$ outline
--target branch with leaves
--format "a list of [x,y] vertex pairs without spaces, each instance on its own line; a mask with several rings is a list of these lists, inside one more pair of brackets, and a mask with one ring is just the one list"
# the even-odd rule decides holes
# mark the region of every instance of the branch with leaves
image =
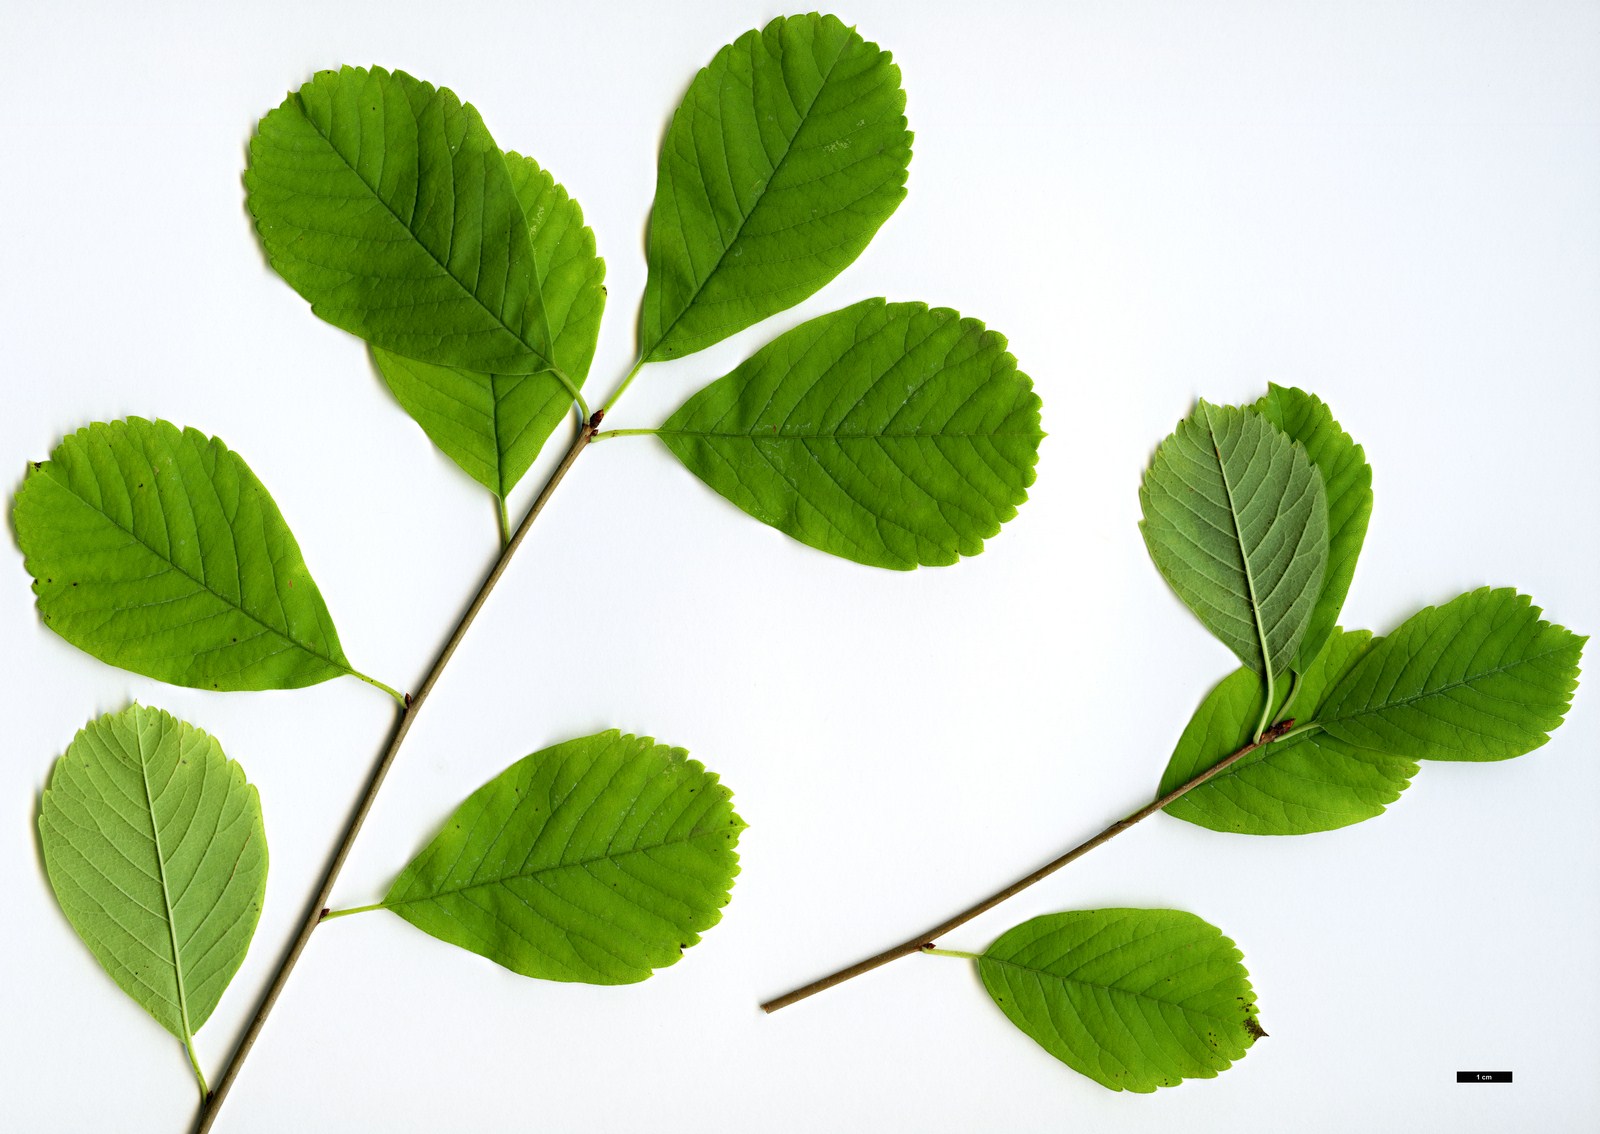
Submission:
[[[403,72],[349,67],[320,73],[259,121],[245,176],[248,207],[272,267],[327,321],[365,340],[384,383],[434,442],[493,497],[503,548],[427,673],[409,694],[354,667],[284,516],[242,458],[204,432],[137,418],[93,424],[61,440],[48,460],[33,463],[12,511],[42,620],[66,640],[109,664],[172,684],[215,691],[293,690],[348,675],[391,695],[399,714],[257,1011],[211,1088],[193,1042],[247,952],[266,888],[267,838],[257,794],[211,736],[158,710],[137,705],[90,722],[58,760],[38,822],[49,879],[68,918],[113,979],[183,1044],[203,1096],[195,1130],[205,1134],[312,935],[324,921],[380,909],[528,977],[599,984],[633,983],[672,963],[719,919],[737,871],[738,818],[726,786],[682,750],[614,730],[551,746],[519,760],[466,799],[375,905],[327,909],[337,877],[414,720],[555,490],[595,440],[653,434],[695,475],[746,512],[803,543],[864,564],[904,570],[975,555],[1026,498],[1041,438],[1038,399],[999,335],[950,310],[871,298],[789,330],[695,395],[657,428],[599,429],[643,366],[692,354],[802,301],[851,264],[902,199],[911,150],[899,73],[890,56],[830,15],[781,18],[725,47],[694,79],[664,138],[651,219],[637,358],[608,400],[592,411],[584,394],[605,301],[604,266],[576,201],[533,159],[499,149],[474,107]],[[505,500],[575,405],[578,432],[515,529]]]
[[[350,676],[394,698],[398,715],[250,1023],[210,1087],[195,1042],[248,951],[266,891],[268,805],[205,731],[139,704],[92,720],[59,757],[38,814],[46,873],[66,915],[110,977],[180,1041],[203,1097],[195,1130],[208,1131],[308,943],[325,921],[381,910],[524,976],[596,984],[633,984],[672,964],[719,920],[737,873],[741,820],[725,785],[682,749],[614,729],[548,746],[513,763],[459,804],[375,904],[330,908],[338,876],[418,714],[559,486],[597,441],[650,435],[715,493],[797,541],[858,563],[904,571],[976,555],[1027,498],[1041,441],[1039,400],[999,334],[949,309],[869,297],[780,334],[653,427],[614,426],[619,400],[648,364],[689,356],[806,299],[853,262],[902,200],[912,150],[899,71],[887,53],[829,15],[780,19],[725,46],[693,80],[662,141],[635,355],[603,402],[586,394],[606,299],[605,268],[578,204],[535,159],[499,148],[476,110],[446,89],[379,67],[322,71],[261,120],[250,146],[245,200],[272,268],[326,321],[364,340],[377,375],[433,442],[490,495],[502,548],[420,682],[387,684],[351,663],[290,526],[243,458],[201,431],[134,417],[81,428],[30,469],[12,512],[43,622],[105,663],[172,684],[215,691],[291,690]],[[1241,954],[1221,931],[1185,911],[1112,909],[1052,913],[1011,928],[980,954],[942,947],[943,936],[1158,811],[1223,832],[1300,835],[1364,821],[1394,803],[1424,759],[1503,760],[1541,745],[1567,712],[1583,644],[1512,590],[1484,588],[1414,615],[1384,639],[1337,626],[1372,508],[1366,458],[1316,397],[1277,386],[1251,407],[1199,406],[1158,449],[1140,492],[1149,554],[1177,594],[1242,663],[1193,714],[1151,802],[979,904],[894,948],[765,1005],[770,1011],[912,952],[971,960],[997,1006],[1054,1056],[1109,1087],[1141,1091],[1223,1071],[1264,1034]],[[526,513],[515,524],[506,501],[575,408],[576,430]]]
[[1364,455],[1318,397],[1275,385],[1250,407],[1221,407],[1202,402],[1158,448],[1140,490],[1143,538],[1158,570],[1193,613],[1243,664],[1207,695],[1180,737],[1153,801],[962,913],[889,949],[763,1004],[770,1013],[915,952],[973,960],[986,990],[1013,1023],[1067,1065],[1114,1090],[1148,1091],[1224,1071],[1262,1035],[1255,997],[1234,944],[1194,915],[1171,910],[1096,910],[1037,917],[1005,933],[981,954],[937,947],[941,938],[1159,811],[1213,830],[1258,835],[1300,835],[1336,829],[1376,817],[1399,798],[1423,760],[1494,761],[1520,756],[1544,744],[1569,708],[1586,639],[1544,620],[1527,595],[1485,587],[1414,614],[1385,638],[1336,626],[1372,512],[1371,472]]

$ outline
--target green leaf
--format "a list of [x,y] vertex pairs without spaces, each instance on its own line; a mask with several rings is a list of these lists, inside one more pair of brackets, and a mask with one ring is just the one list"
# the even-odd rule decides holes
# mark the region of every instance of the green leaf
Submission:
[[[505,497],[531,465],[547,438],[570,410],[573,398],[565,385],[552,374],[489,374],[420,362],[374,347],[374,360],[391,391],[435,443],[467,473],[497,496]],[[604,263],[596,254],[593,233],[583,224],[582,208],[531,159],[509,152],[506,164],[522,210],[528,221],[534,261],[534,284],[549,327],[552,360],[577,387],[583,385],[595,350],[605,298]]]
[[1577,683],[1578,666],[1586,639],[1541,619],[1530,598],[1507,588],[1484,588],[1462,595],[1440,607],[1424,608],[1371,648],[1334,686],[1315,719],[1330,736],[1354,745],[1414,759],[1485,761],[1511,758],[1538,748],[1562,721]]
[[912,136],[907,130],[899,70],[890,57],[832,16],[812,14],[778,19],[724,47],[694,79],[663,140],[649,234],[649,272],[641,312],[641,359],[664,360],[693,353],[805,299],[852,263],[903,198]]
[[484,372],[530,374],[551,368],[552,341],[534,275],[534,255],[507,163],[473,107],[402,72],[347,67],[319,74],[261,120],[248,152],[247,201],[272,267],[327,321],[401,356]]
[[1209,1078],[1228,1068],[1262,1035],[1253,991],[1234,943],[1197,916],[1176,910],[1109,909],[1051,914],[1032,919],[1003,934],[976,962],[986,990],[1014,1024],[1049,1052],[1075,1070],[1112,1089],[1147,1092],[1191,1078]]
[[1269,392],[1251,407],[1304,448],[1307,456],[1321,475],[1327,499],[1329,541],[1327,566],[1310,621],[1291,668],[1302,673],[1317,656],[1337,623],[1366,533],[1372,509],[1371,470],[1360,447],[1340,427],[1325,404],[1315,396],[1298,389],[1269,384]]
[[1322,582],[1328,551],[1327,505],[1322,482],[1302,447],[1254,411],[1202,402],[1160,446],[1141,486],[1142,531],[1153,561],[1171,586],[1208,629],[1254,671],[1270,679],[1289,666],[1309,624]]
[[219,440],[163,421],[128,420],[90,425],[63,439],[47,462],[33,464],[14,501],[13,519],[43,620],[67,641],[108,663],[173,684],[216,690],[294,689],[355,672],[346,661],[326,606],[277,507],[245,462]]
[[1039,400],[1000,336],[950,310],[871,299],[805,323],[767,345],[734,371],[694,394],[657,432],[672,452],[697,476],[752,516],[811,546],[868,565],[899,569],[948,564],[979,551],[1026,498],[1040,444]]
[[211,736],[159,710],[136,706],[91,721],[57,762],[40,806],[39,829],[47,875],[65,915],[92,953],[121,988],[186,1045],[208,1019],[245,955],[256,927],[265,890],[268,856],[257,791]]
[[[1398,798],[1418,769],[1415,762],[1357,748],[1322,732],[1308,732],[1271,743],[1252,752],[1166,807],[1166,813],[1212,830],[1261,835],[1295,835],[1335,829],[1375,817]],[[1178,743],[1161,782],[1158,797],[1168,793],[1247,744],[1262,713],[1263,686],[1258,674],[1241,667],[1215,687],[1193,716]],[[1370,647],[1372,636],[1369,632],[1334,630],[1324,649],[1302,677],[1290,714],[1308,720],[1331,684]],[[1278,689],[1273,713],[1280,713],[1289,690]]]
[[732,811],[730,791],[682,750],[612,730],[545,749],[517,762],[466,799],[438,835],[402,872],[381,904],[429,934],[489,958],[520,974],[552,980],[607,984],[631,984],[676,961],[720,916],[737,870],[736,845],[745,823]]

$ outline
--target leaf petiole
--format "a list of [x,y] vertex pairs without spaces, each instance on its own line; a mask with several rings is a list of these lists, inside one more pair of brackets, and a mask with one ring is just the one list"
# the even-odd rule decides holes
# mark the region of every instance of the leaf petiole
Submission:
[[324,912],[320,916],[320,920],[324,921],[355,914],[386,908],[382,902],[374,904]]
[[552,366],[547,368],[547,372],[557,379],[572,397],[581,412],[583,420],[587,421],[591,416],[589,408],[577,384],[558,367]]
[[408,704],[407,696],[394,688],[378,680],[358,671],[351,669],[349,673],[363,682],[381,690],[390,695],[399,705],[403,710]]
[[651,428],[635,428],[633,429],[615,429],[602,431],[595,434],[593,440],[598,441],[616,437],[629,436],[658,435],[662,430]]
[[[1279,741],[1285,741],[1298,736],[1322,729],[1322,725],[1315,720],[1295,727],[1288,728],[1275,738]],[[1278,723],[1273,726],[1278,727],[1283,724],[1293,724],[1292,718],[1288,721]]]
[[1273,676],[1269,664],[1265,678],[1265,697],[1261,717],[1253,734],[1253,740],[1259,744],[1268,727],[1271,717],[1275,689]]
[[[602,406],[600,412],[604,414],[609,412],[629,386],[635,377],[646,363],[645,357],[641,356],[635,363],[614,392]],[[615,434],[620,431],[608,431]]]
[[185,1050],[198,1083],[202,1104],[209,1097],[210,1091],[205,1077],[198,1060],[193,1044],[191,1036],[186,1035],[183,1041]]
[[942,956],[958,958],[974,961],[980,960],[982,955],[958,950],[939,949],[930,944],[922,946],[920,951],[926,955]]
[[496,495],[498,525],[502,550],[509,544],[512,532],[506,500],[503,495]]
[[1287,717],[1302,687],[1303,682],[1301,672],[1292,669],[1291,674],[1292,683],[1287,698],[1273,719],[1274,724],[1279,723]]

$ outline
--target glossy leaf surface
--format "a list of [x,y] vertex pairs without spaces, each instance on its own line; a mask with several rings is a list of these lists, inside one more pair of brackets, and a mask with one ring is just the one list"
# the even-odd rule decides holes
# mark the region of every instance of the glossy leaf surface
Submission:
[[14,521],[43,620],[67,641],[110,664],[175,684],[221,691],[302,687],[354,672],[345,658],[326,606],[277,507],[245,462],[218,440],[165,422],[131,418],[89,426],[63,439],[49,460],[32,466],[14,502]]
[[1062,1062],[1111,1089],[1147,1092],[1191,1078],[1210,1078],[1232,1066],[1263,1033],[1258,1023],[1254,994],[1234,943],[1198,916],[1175,910],[1107,909],[1042,915],[1002,934],[976,962],[986,990],[1014,1024]]
[[1268,393],[1251,407],[1302,447],[1321,476],[1326,494],[1328,517],[1328,562],[1309,624],[1290,667],[1301,673],[1313,662],[1334,630],[1352,579],[1370,519],[1372,507],[1371,470],[1361,449],[1333,418],[1330,410],[1319,398],[1298,389],[1271,384]]
[[[1261,835],[1296,835],[1335,829],[1375,817],[1396,800],[1418,770],[1414,761],[1358,748],[1318,730],[1262,746],[1166,807],[1167,814],[1212,830]],[[1241,667],[1214,688],[1186,726],[1163,776],[1157,795],[1165,795],[1248,743],[1261,716],[1264,687],[1257,673]],[[1371,632],[1336,630],[1304,676],[1288,715],[1309,720],[1329,688],[1372,644]],[[1281,709],[1289,690],[1280,686],[1275,695],[1275,714]]]
[[262,908],[268,861],[258,794],[209,735],[159,710],[136,706],[91,721],[57,762],[40,807],[39,830],[49,881],[68,920],[110,976],[164,1027],[185,1041],[206,1022],[245,956]]
[[551,367],[551,342],[537,286],[528,228],[505,160],[474,107],[403,72],[347,67],[319,73],[261,120],[248,152],[247,203],[272,266],[327,321],[402,356],[484,372],[532,374]]
[[696,393],[657,431],[668,448],[697,476],[749,514],[808,545],[864,564],[899,569],[954,563],[962,555],[975,555],[1026,498],[1041,440],[1039,400],[1005,348],[1005,338],[949,310],[873,299],[807,322],[763,348],[737,369]]
[[[504,498],[528,469],[552,431],[571,410],[573,396],[554,374],[487,374],[417,361],[374,347],[374,360],[391,391],[439,448],[490,492]],[[587,375],[597,340],[605,298],[603,261],[596,255],[593,233],[583,224],[582,208],[531,159],[511,152],[505,156],[511,181],[528,224],[534,264],[534,286],[547,328],[552,360],[575,385],[581,386]]]
[[1425,608],[1371,648],[1332,688],[1316,719],[1329,735],[1353,745],[1416,759],[1484,761],[1511,758],[1541,746],[1563,718],[1576,685],[1584,638],[1541,619],[1530,598],[1507,588],[1483,588],[1462,595],[1443,606]]
[[382,904],[426,932],[530,977],[601,984],[625,984],[642,980],[673,962],[721,917],[737,868],[736,846],[744,824],[732,810],[730,791],[682,750],[612,731],[554,746],[520,760],[467,798],[431,843],[399,875]]
[[1186,605],[1249,669],[1269,677],[1283,672],[1296,655],[1320,593],[1328,551],[1328,518],[1325,489],[1304,450],[1259,414],[1249,410],[1201,403],[1160,446],[1141,486],[1142,531],[1153,562]]
[[808,297],[851,263],[901,201],[911,152],[898,69],[887,54],[832,16],[812,14],[782,18],[738,38],[697,75],[669,127],[662,148],[649,234],[649,273],[640,316],[641,357],[652,362],[694,353]]

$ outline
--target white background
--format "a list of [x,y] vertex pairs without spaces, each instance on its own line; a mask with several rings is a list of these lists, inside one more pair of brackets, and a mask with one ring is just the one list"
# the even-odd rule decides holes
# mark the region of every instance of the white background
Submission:
[[[1316,390],[1365,449],[1375,471],[1376,511],[1343,621],[1377,630],[1482,583],[1517,586],[1579,633],[1599,630],[1600,9],[1591,4],[947,3],[840,0],[838,13],[897,56],[916,138],[908,198],[856,265],[807,303],[696,357],[644,371],[611,423],[646,427],[783,328],[868,295],[949,305],[1002,331],[1043,397],[1046,440],[1032,499],[981,557],[901,575],[829,559],[749,520],[642,438],[608,443],[582,458],[419,720],[336,891],[336,905],[370,903],[463,796],[521,754],[614,724],[688,747],[729,782],[750,828],[726,918],[678,965],[639,986],[606,989],[528,981],[376,912],[320,929],[230,1097],[217,1131],[525,1131],[1592,1130],[1600,1120],[1599,706],[1587,687],[1548,746],[1502,765],[1429,764],[1390,814],[1339,832],[1286,840],[1223,836],[1159,816],[944,942],[971,951],[1035,913],[1123,905],[1188,908],[1223,928],[1243,948],[1270,1036],[1223,1076],[1146,1096],[1112,1094],[1054,1061],[1001,1017],[963,962],[915,957],[768,1018],[756,1003],[929,926],[1147,800],[1190,711],[1232,664],[1152,570],[1137,531],[1137,483],[1153,449],[1197,398],[1247,402],[1273,380]],[[324,324],[265,266],[242,205],[240,169],[253,122],[320,67],[372,63],[407,69],[474,102],[501,145],[534,154],[582,202],[609,266],[610,308],[590,384],[602,396],[628,366],[660,132],[689,81],[720,45],[783,9],[752,3],[8,4],[0,56],[10,95],[0,126],[0,460],[7,494],[64,431],[131,412],[219,434],[251,463],[292,525],[356,666],[413,687],[497,548],[490,503],[393,403],[354,339]],[[13,1131],[183,1131],[195,1093],[179,1047],[105,977],[58,912],[41,872],[33,818],[51,763],[87,718],[139,699],[209,729],[261,788],[273,865],[256,945],[197,1046],[214,1076],[255,1004],[394,713],[387,697],[350,679],[299,692],[217,695],[164,686],[99,664],[41,628],[15,547],[0,552],[0,1124]],[[1457,1086],[1457,1069],[1513,1069],[1512,1086]]]

